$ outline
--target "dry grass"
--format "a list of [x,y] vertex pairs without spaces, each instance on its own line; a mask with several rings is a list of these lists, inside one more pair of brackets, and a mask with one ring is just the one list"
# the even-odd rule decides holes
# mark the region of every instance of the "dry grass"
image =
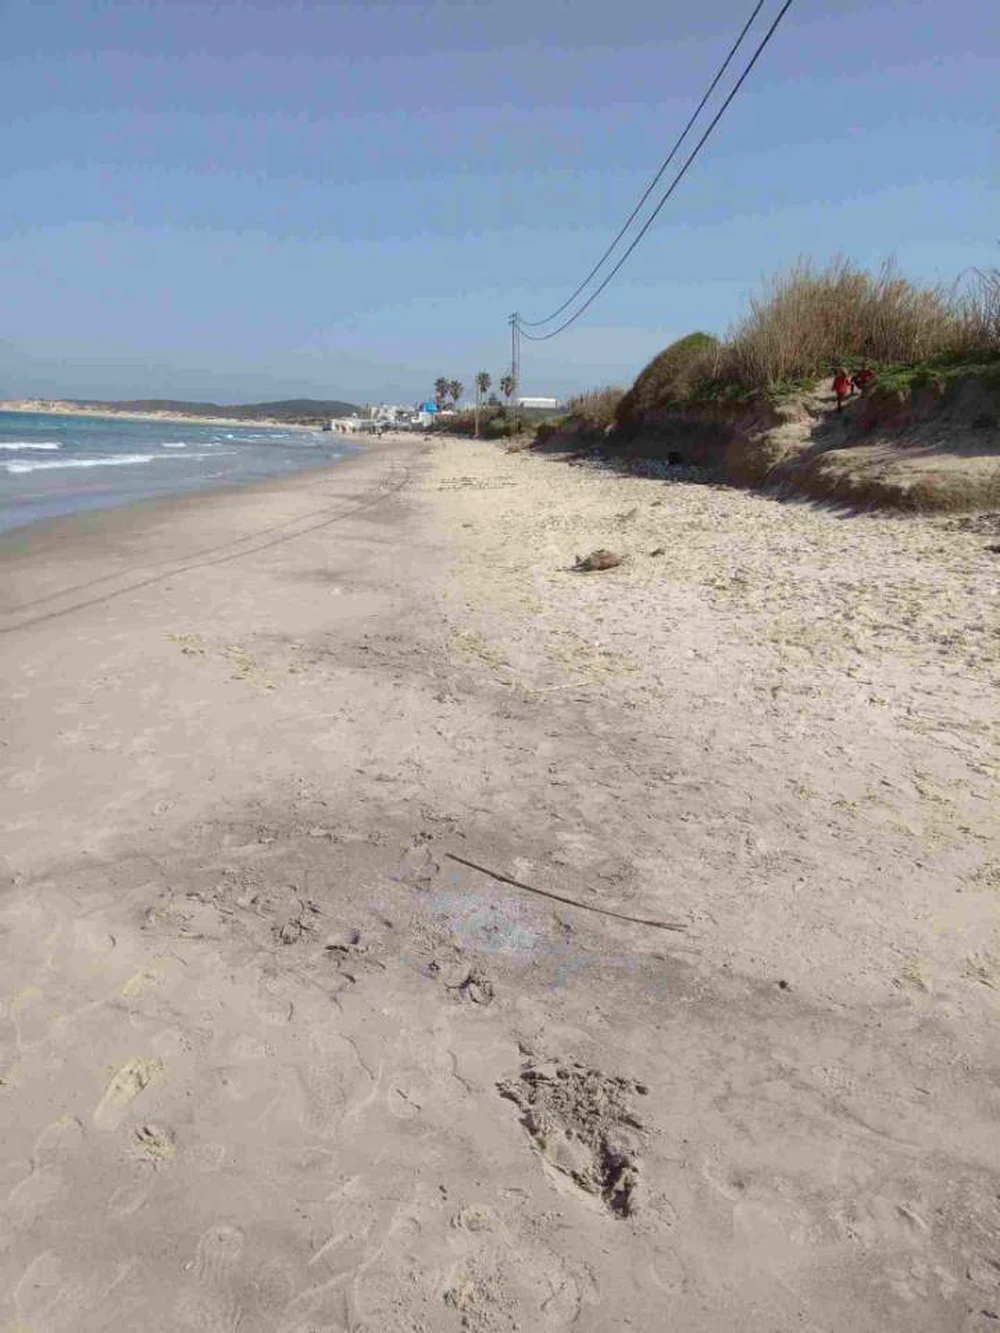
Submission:
[[567,404],[567,413],[594,428],[605,429],[614,422],[618,406],[625,395],[625,390],[619,386],[606,386],[606,387],[581,394],[570,399]]
[[1000,270],[978,270],[952,286],[921,286],[900,275],[890,261],[871,274],[846,259],[836,259],[821,270],[804,261],[767,281],[762,292],[751,298],[749,310],[722,343],[701,331],[679,339],[660,352],[643,370],[616,409],[617,424],[627,427],[641,423],[652,413],[686,401],[746,397],[814,382],[842,364],[851,368],[866,360],[883,370],[918,367],[926,363],[979,357],[987,361],[1000,350]]
[[839,364],[865,359],[877,363],[913,363],[971,349],[978,344],[980,305],[943,286],[920,287],[900,275],[888,261],[873,275],[842,258],[819,270],[804,262],[770,280],[762,294],[751,299],[749,313],[738,323],[726,345],[723,356],[722,377],[766,389],[780,383],[826,375]]
[[964,346],[973,350],[1000,351],[1000,269],[989,270],[976,270],[966,284],[965,290],[959,298],[959,308]]

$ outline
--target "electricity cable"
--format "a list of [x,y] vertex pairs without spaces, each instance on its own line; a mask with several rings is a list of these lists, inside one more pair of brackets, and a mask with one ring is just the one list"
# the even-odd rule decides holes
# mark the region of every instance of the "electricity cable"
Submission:
[[786,0],[737,81],[648,219],[613,268],[578,310],[555,329],[545,334],[530,334],[519,321],[517,327],[526,339],[533,341],[546,341],[553,338],[570,326],[582,315],[610,283],[636,248],[684,176],[738,92],[771,39],[781,21],[791,6],[794,0]]
[[684,141],[730,64],[755,20],[763,7],[765,0],[758,1],[698,105],[632,212],[592,269],[575,290],[562,304],[548,316],[541,320],[521,321],[522,327],[539,327],[557,318],[576,298],[590,282],[614,250],[631,225],[680,149]]

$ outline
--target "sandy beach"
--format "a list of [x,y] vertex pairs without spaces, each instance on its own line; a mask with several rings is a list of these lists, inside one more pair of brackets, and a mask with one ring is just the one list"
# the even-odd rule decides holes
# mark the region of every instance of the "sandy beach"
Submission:
[[[3,845],[0,909],[0,1329],[5,1333],[202,1330],[206,1333],[654,1333],[989,1333],[1000,1321],[1000,780],[997,582],[1000,517],[855,516],[730,489],[630,476],[467,441],[385,438],[354,459],[268,483],[54,521],[0,535]],[[625,557],[616,568],[580,574],[574,559],[602,546]]]

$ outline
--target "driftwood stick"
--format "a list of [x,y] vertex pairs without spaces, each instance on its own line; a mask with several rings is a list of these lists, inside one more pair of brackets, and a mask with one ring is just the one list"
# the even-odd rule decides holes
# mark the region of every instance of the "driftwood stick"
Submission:
[[450,852],[446,852],[445,856],[452,861],[470,868],[495,880],[542,897],[550,899],[572,907],[640,925],[671,931],[684,931],[687,927],[682,923],[641,918],[583,902],[546,890],[535,887],[502,874]]

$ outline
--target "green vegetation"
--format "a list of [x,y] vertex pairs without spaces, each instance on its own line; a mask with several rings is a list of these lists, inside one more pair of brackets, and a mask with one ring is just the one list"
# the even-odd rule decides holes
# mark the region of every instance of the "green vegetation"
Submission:
[[889,365],[879,368],[878,389],[905,393],[935,385],[944,390],[949,382],[959,377],[974,376],[988,386],[1000,391],[1000,350],[980,352],[959,353],[918,363]]
[[620,425],[629,425],[640,420],[656,409],[690,397],[696,385],[711,382],[717,371],[720,345],[717,339],[703,332],[694,332],[674,342],[656,356],[640,373],[632,387],[621,399],[615,416]]
[[[487,402],[481,406],[479,414],[479,436],[485,439],[503,439],[517,435],[520,430],[533,431],[544,431],[552,421],[565,419],[557,416],[548,408],[512,408],[499,403]],[[476,436],[476,410],[472,409],[433,420],[430,429],[435,432],[449,435]]]
[[652,415],[702,404],[748,404],[761,399],[776,401],[807,390],[842,364],[850,371],[867,362],[878,374],[880,387],[903,390],[964,374],[982,374],[989,382],[995,374],[1000,350],[1000,270],[977,272],[960,287],[921,287],[898,274],[888,262],[873,275],[839,258],[821,270],[803,262],[771,279],[724,342],[698,331],[670,344],[645,367],[618,405],[615,417],[620,428],[636,428]]
[[492,380],[488,372],[480,370],[475,377],[475,388],[476,392],[475,405],[475,437],[480,438],[480,414],[484,403],[491,388]]
[[444,434],[483,438],[489,440],[506,438],[514,434],[514,424],[512,415],[504,407],[488,405],[479,412],[475,410],[461,412],[433,421],[431,427],[432,431]]
[[535,444],[542,444],[556,435],[569,423],[570,419],[566,415],[545,419],[538,423],[535,432]]

